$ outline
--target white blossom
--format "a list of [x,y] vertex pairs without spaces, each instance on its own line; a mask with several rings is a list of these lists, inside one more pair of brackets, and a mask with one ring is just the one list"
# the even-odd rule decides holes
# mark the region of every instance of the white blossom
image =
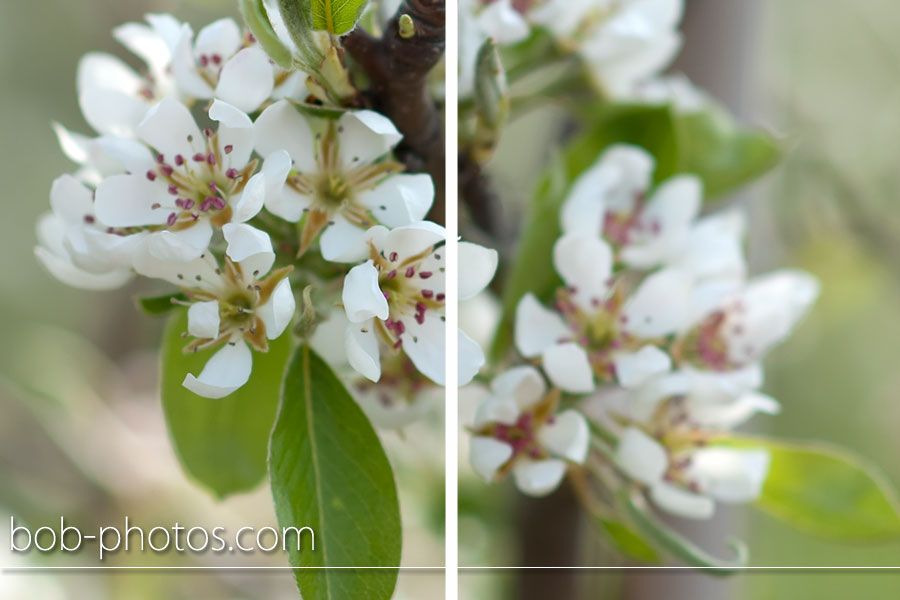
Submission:
[[[342,297],[345,311],[349,322],[345,338],[349,363],[371,381],[378,381],[382,375],[381,356],[383,349],[390,351],[402,350],[421,373],[442,386],[445,381],[445,254],[444,250],[445,232],[441,227],[427,221],[390,230],[380,226],[372,228],[367,235],[370,249],[369,260],[352,268],[345,278]],[[459,294],[461,300],[474,296],[490,282],[498,264],[496,251],[462,241],[459,245],[460,264],[465,266],[459,273]],[[473,378],[485,360],[481,348],[459,330],[459,384],[463,385]]]
[[366,231],[374,225],[397,227],[423,220],[434,199],[434,186],[429,175],[397,173],[403,168],[401,164],[388,159],[383,160],[402,137],[389,119],[375,112],[366,110],[346,112],[339,120],[327,122],[325,133],[315,134],[306,119],[287,101],[279,101],[267,108],[254,124],[257,151],[266,157],[263,169],[267,180],[266,207],[268,211],[291,222],[303,221],[300,244],[302,253],[318,238],[323,257],[328,261],[355,262],[365,257],[368,251],[365,240]]
[[491,387],[491,395],[480,405],[472,426],[473,436],[470,441],[470,461],[474,470],[486,481],[491,482],[511,470],[517,486],[524,493],[534,496],[545,496],[557,487],[565,474],[567,462],[582,464],[586,460],[590,436],[587,423],[579,411],[567,410],[557,413],[558,393],[547,394],[546,386],[540,374],[533,367],[523,366],[508,370],[493,380]]
[[132,278],[131,262],[134,253],[143,241],[143,234],[123,236],[108,232],[107,226],[98,220],[95,212],[93,191],[71,175],[62,175],[54,181],[50,195],[52,211],[42,216],[38,223],[37,232],[39,245],[35,248],[35,254],[44,266],[59,280],[74,287],[89,289],[111,289],[123,285]]
[[135,258],[135,268],[145,276],[167,280],[182,289],[188,300],[188,334],[194,338],[184,349],[189,352],[215,347],[221,347],[209,360],[199,375],[187,374],[182,385],[203,397],[220,398],[228,395],[248,382],[252,368],[252,349],[261,352],[268,351],[268,340],[281,336],[294,316],[295,300],[287,277],[292,266],[271,271],[275,258],[268,235],[246,224],[225,224],[223,231],[227,244],[226,255],[221,263],[209,251],[190,261],[161,260],[145,247]]
[[567,287],[557,293],[556,310],[546,309],[531,293],[524,296],[518,304],[515,320],[515,343],[521,354],[527,358],[541,357],[542,367],[553,384],[570,393],[589,393],[595,388],[595,378],[605,381],[617,380],[623,386],[634,387],[653,375],[670,370],[671,360],[667,353],[656,347],[656,340],[685,328],[690,314],[693,281],[689,275],[677,269],[665,269],[649,275],[629,294],[623,282],[614,278],[612,250],[601,238],[573,232],[560,238],[554,246],[554,265]]
[[716,501],[728,503],[747,503],[759,497],[768,472],[770,457],[765,449],[752,449],[711,446],[675,451],[668,450],[660,441],[638,428],[630,427],[622,433],[616,449],[616,462],[620,469],[632,479],[643,484],[648,488],[651,500],[661,509],[678,516],[696,519],[705,519],[712,516]]
[[220,229],[227,223],[242,223],[256,215],[263,206],[265,189],[264,176],[259,172],[251,178],[256,162],[249,160],[253,151],[251,121],[245,113],[221,101],[214,101],[209,116],[220,123],[217,130],[200,130],[186,106],[173,99],[165,99],[149,112],[138,128],[139,141],[109,138],[104,145],[106,151],[127,166],[128,173],[106,177],[97,187],[95,207],[98,220],[122,235],[145,231],[151,232],[147,242],[159,258],[190,260],[199,256],[209,245],[214,229]]

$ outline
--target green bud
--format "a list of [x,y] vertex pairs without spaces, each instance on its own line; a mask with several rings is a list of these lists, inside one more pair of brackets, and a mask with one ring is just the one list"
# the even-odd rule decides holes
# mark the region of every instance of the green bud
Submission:
[[478,162],[483,163],[490,157],[499,139],[504,124],[509,114],[510,104],[506,75],[496,44],[492,39],[487,39],[477,54],[474,96],[477,122],[473,140],[472,157]]
[[414,37],[416,34],[416,28],[415,23],[410,15],[406,14],[402,14],[398,21],[398,31],[400,38],[407,39]]
[[304,288],[302,295],[302,304],[299,317],[294,329],[295,333],[302,339],[307,339],[314,333],[317,323],[316,311],[312,299],[312,293],[315,286],[309,285]]

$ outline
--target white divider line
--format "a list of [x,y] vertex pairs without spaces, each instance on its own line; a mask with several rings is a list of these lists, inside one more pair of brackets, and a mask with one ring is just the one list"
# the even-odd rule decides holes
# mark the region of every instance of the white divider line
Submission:
[[445,59],[446,71],[445,94],[446,99],[445,136],[445,166],[446,170],[445,185],[447,235],[446,262],[446,373],[445,430],[445,600],[458,600],[458,464],[459,424],[457,376],[458,320],[458,163],[458,2],[450,0],[446,4],[446,44]]

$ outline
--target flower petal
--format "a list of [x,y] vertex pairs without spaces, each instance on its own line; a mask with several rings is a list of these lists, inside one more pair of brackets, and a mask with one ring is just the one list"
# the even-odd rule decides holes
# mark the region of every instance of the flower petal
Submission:
[[248,221],[257,215],[262,209],[264,205],[267,187],[264,173],[260,172],[252,176],[244,188],[234,205],[233,221],[241,223]]
[[196,153],[205,151],[205,139],[189,110],[184,104],[172,98],[166,98],[149,110],[137,130],[140,138],[164,156],[165,160],[172,161],[176,155],[180,154],[184,157],[190,157]]
[[498,263],[498,254],[496,250],[488,248],[469,242],[458,242],[459,281],[458,296],[460,301],[470,299],[485,289],[495,275]]
[[[247,114],[241,109],[216,98],[209,109],[209,117],[219,123],[218,132],[218,147],[222,150],[221,159],[223,163],[220,167],[221,171],[230,168],[241,169],[248,163],[253,150],[253,123]],[[227,146],[229,151],[225,152]]]
[[652,486],[650,492],[651,499],[660,509],[680,517],[700,520],[712,517],[715,507],[713,500],[707,497],[684,489],[664,481],[660,481]]
[[621,434],[615,454],[617,463],[623,472],[633,479],[650,486],[654,485],[661,480],[668,467],[668,456],[664,448],[659,442],[636,427],[629,427]]
[[626,388],[632,388],[642,384],[652,377],[669,371],[672,365],[669,355],[653,345],[648,345],[635,352],[621,352],[616,354],[613,360],[615,366],[617,379],[620,385]]
[[560,457],[579,464],[583,464],[587,457],[590,440],[590,431],[584,416],[580,412],[570,409],[553,416],[552,421],[548,421],[538,432],[538,438],[541,444],[550,452]]
[[332,224],[328,225],[322,233],[319,240],[320,250],[323,258],[328,261],[335,262],[357,262],[368,255],[368,248],[366,242],[365,230],[354,225],[341,215],[335,215]]
[[172,202],[163,188],[140,175],[129,174],[127,175],[114,175],[103,180],[96,190],[94,209],[101,222],[112,227],[126,227],[165,224],[171,209],[159,205]]
[[748,450],[729,448],[708,447],[699,449],[691,453],[691,461],[686,470],[686,475],[696,482],[701,491],[723,502],[736,503],[750,502],[759,497],[769,469],[770,455],[766,450]]
[[530,459],[520,459],[514,464],[513,473],[516,484],[520,491],[530,496],[539,497],[544,496],[556,489],[564,477],[566,469],[566,464],[563,460],[551,459],[535,461]]
[[431,313],[426,315],[423,322],[419,323],[413,319],[405,320],[406,331],[401,336],[404,351],[419,371],[439,385],[445,385],[445,358],[446,354],[445,341],[446,330],[445,323],[436,315]]
[[192,303],[188,310],[188,333],[192,336],[203,339],[214,339],[218,337],[219,333],[220,321],[219,304],[217,300]]
[[348,362],[352,368],[370,380],[376,382],[380,379],[381,371],[379,346],[374,327],[375,323],[371,319],[362,323],[350,323],[345,330],[345,345]]
[[546,385],[544,379],[534,367],[526,365],[511,368],[494,378],[491,383],[491,389],[494,396],[499,397],[509,397],[514,398],[519,409],[526,410],[538,403],[546,393]]
[[423,220],[433,202],[435,191],[433,181],[428,174],[408,174],[400,173],[386,178],[373,189],[362,191],[358,196],[357,201],[370,210],[380,223],[390,228],[399,227]]
[[541,355],[546,349],[562,340],[571,339],[572,333],[558,313],[548,310],[541,305],[533,294],[527,293],[519,302],[516,309],[514,334],[516,347],[525,358],[533,358]]
[[463,386],[469,383],[475,377],[486,361],[483,351],[479,344],[473,340],[460,329],[458,332],[458,386]]
[[253,112],[271,95],[274,84],[274,75],[273,68],[266,53],[258,47],[250,47],[242,50],[227,61],[221,71],[216,89],[216,96],[246,112]]
[[622,311],[626,318],[625,326],[629,332],[639,337],[650,338],[668,335],[680,330],[688,325],[691,308],[692,290],[692,280],[686,273],[675,269],[665,269],[648,276],[626,303]]
[[379,276],[372,260],[368,261],[352,268],[345,277],[342,294],[342,300],[348,319],[353,323],[360,323],[375,317],[382,320],[388,319],[389,309],[388,303],[379,285]]
[[183,386],[201,396],[215,399],[227,396],[245,384],[249,379],[252,369],[252,354],[247,344],[242,341],[227,343],[211,357],[204,367],[199,376],[188,374],[183,382]]
[[497,471],[512,457],[513,451],[512,447],[493,438],[482,436],[474,436],[470,439],[469,458],[473,470],[488,483],[493,482],[497,475]]
[[258,271],[260,276],[268,272],[274,260],[274,255],[270,237],[267,233],[247,224],[240,224],[228,223],[223,226],[222,231],[227,244],[226,254],[232,261],[241,263],[253,255],[268,254],[271,258],[261,263],[255,261],[251,272]]
[[576,344],[570,342],[568,343],[554,345],[545,350],[542,356],[542,365],[552,383],[563,390],[572,393],[587,393],[595,390],[593,372],[588,357],[583,348]]
[[305,118],[286,100],[281,100],[266,108],[256,120],[254,124],[254,145],[258,153],[266,157],[279,150],[286,150],[294,163],[294,167],[302,173],[317,173],[315,141],[310,127]]
[[553,260],[555,269],[569,288],[575,289],[574,298],[579,305],[586,310],[592,312],[598,304],[605,300],[609,290],[609,281],[612,274],[613,258],[612,250],[606,242],[593,234],[570,233],[559,239],[553,246]]
[[283,333],[294,317],[296,307],[295,300],[290,284],[289,279],[285,278],[278,283],[266,303],[257,309],[257,313],[266,325],[266,335],[268,339],[276,339]]
[[389,152],[403,137],[388,118],[376,112],[368,110],[345,112],[338,121],[340,156],[344,168],[353,168],[367,164]]

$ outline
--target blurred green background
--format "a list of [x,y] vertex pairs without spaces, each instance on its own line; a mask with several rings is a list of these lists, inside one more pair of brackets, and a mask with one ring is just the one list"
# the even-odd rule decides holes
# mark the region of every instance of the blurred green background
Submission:
[[[900,284],[900,212],[897,189],[900,182],[900,100],[900,2],[886,0],[687,0],[684,49],[673,70],[681,71],[729,107],[743,122],[767,127],[785,141],[786,159],[772,174],[738,194],[731,202],[746,206],[750,214],[749,253],[754,274],[784,266],[808,269],[823,281],[822,298],[792,337],[768,357],[766,391],[783,402],[783,413],[777,417],[756,418],[751,427],[767,434],[798,440],[824,440],[847,447],[880,467],[895,487],[900,487]],[[670,599],[875,598],[896,597],[900,588],[900,572],[755,572],[721,580],[685,572],[648,573],[631,571],[548,575],[576,579],[574,586],[584,598]],[[900,544],[865,546],[834,543],[805,535],[749,508],[719,509],[715,520],[703,525],[681,524],[698,543],[725,556],[723,539],[734,534],[748,541],[753,566],[900,566]],[[486,488],[464,463],[461,467],[461,559],[464,564],[516,565],[521,559],[520,527],[541,527],[523,520],[523,503],[509,485]],[[539,173],[553,149],[534,140],[552,139],[561,115],[552,109],[523,117],[506,133],[491,170],[505,201],[503,223],[517,222]],[[465,598],[514,597],[526,580],[520,571],[500,574],[464,573]],[[585,521],[579,527],[580,564],[609,564],[615,560]],[[471,420],[474,403],[463,401],[461,420]]]
[[[112,52],[139,68],[139,62],[115,42],[110,31],[121,22],[140,21],[146,12],[170,12],[198,28],[223,16],[238,17],[235,0],[78,0],[0,0],[0,179],[3,183],[0,270],[7,275],[0,280],[0,415],[0,566],[98,565],[96,546],[72,555],[9,554],[9,516],[35,527],[58,524],[61,515],[86,533],[103,525],[123,527],[124,517],[145,527],[181,525],[226,526],[232,534],[245,524],[257,528],[276,524],[268,487],[218,503],[183,476],[169,442],[158,398],[156,351],[163,322],[138,313],[132,300],[137,293],[162,288],[145,283],[114,292],[98,293],[69,289],[46,274],[33,255],[37,215],[49,209],[49,188],[56,175],[76,170],[58,149],[50,122],[58,121],[74,131],[90,133],[78,110],[75,87],[76,65],[81,54],[95,50]],[[154,599],[277,600],[298,598],[290,570],[255,572],[128,572],[106,577],[95,573],[0,574],[0,600],[89,600]],[[440,419],[383,438],[398,475],[405,532],[404,566],[425,566],[442,564],[443,466]],[[133,553],[105,557],[104,566],[287,566],[287,557],[279,552],[222,556]],[[440,597],[444,576],[433,572],[403,572],[396,597],[403,599]]]

